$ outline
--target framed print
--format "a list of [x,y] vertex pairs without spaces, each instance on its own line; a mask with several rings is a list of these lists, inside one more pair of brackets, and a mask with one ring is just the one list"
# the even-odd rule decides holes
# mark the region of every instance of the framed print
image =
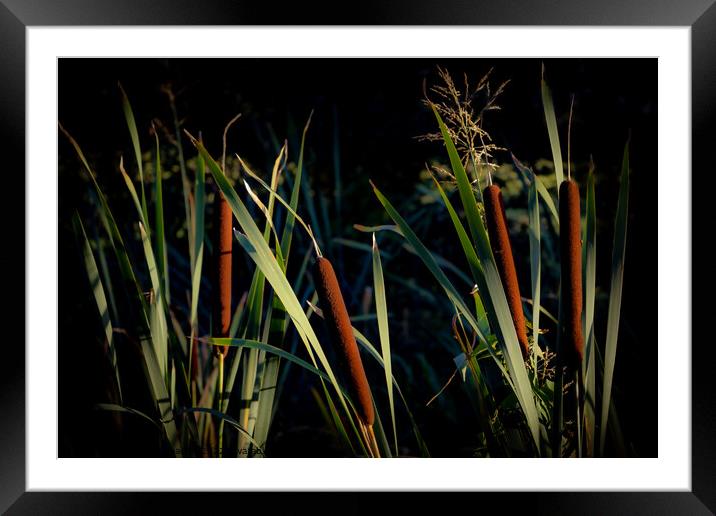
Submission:
[[150,10],[131,5],[76,2],[63,6],[6,1],[1,5],[3,136],[6,163],[8,199],[20,201],[7,215],[7,248],[25,273],[25,303],[7,303],[24,314],[23,346],[8,345],[3,361],[0,506],[10,514],[122,512],[156,507],[188,513],[186,490],[232,505],[234,496],[262,497],[250,491],[291,491],[308,506],[326,491],[348,491],[354,511],[371,510],[374,491],[408,491],[409,505],[422,504],[419,491],[462,493],[468,503],[487,503],[509,511],[537,504],[542,512],[710,513],[716,509],[713,437],[712,347],[692,329],[692,320],[706,321],[708,280],[691,287],[691,267],[709,253],[691,254],[692,224],[707,220],[708,172],[707,151],[714,132],[714,7],[703,1],[680,5],[549,5],[408,7],[363,9],[351,20],[311,12],[222,2],[207,5],[155,3]]

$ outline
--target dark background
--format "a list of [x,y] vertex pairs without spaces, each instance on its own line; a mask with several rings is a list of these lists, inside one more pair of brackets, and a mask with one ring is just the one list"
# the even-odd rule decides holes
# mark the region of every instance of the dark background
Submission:
[[[338,120],[345,228],[354,222],[377,223],[386,220],[366,181],[370,176],[396,205],[412,194],[425,160],[445,157],[440,145],[417,142],[414,136],[435,130],[434,118],[421,104],[423,78],[434,81],[436,64],[447,67],[457,79],[465,70],[474,80],[493,67],[495,81],[512,80],[501,99],[502,111],[488,115],[487,128],[497,143],[511,150],[523,163],[552,158],[539,95],[541,61],[516,59],[461,60],[385,59],[97,60],[61,59],[59,69],[59,120],[76,138],[106,184],[122,188],[115,173],[119,152],[131,161],[129,141],[119,101],[116,81],[120,80],[131,99],[146,151],[149,147],[146,128],[153,117],[170,122],[167,99],[159,90],[160,84],[172,80],[177,90],[186,87],[177,104],[186,126],[192,133],[201,130],[210,152],[218,156],[223,125],[240,110],[245,116],[231,137],[234,148],[250,159],[261,161],[269,150],[267,122],[282,140],[290,131],[289,114],[300,127],[311,109],[315,110],[308,146],[315,155],[309,171],[317,189],[330,193],[333,162],[332,145],[334,120]],[[599,254],[598,285],[607,285],[619,167],[624,143],[630,131],[632,172],[629,237],[621,327],[614,393],[633,454],[640,456],[657,455],[656,358],[656,198],[657,60],[598,59],[580,60],[549,59],[544,62],[555,102],[563,144],[570,94],[576,95],[571,156],[580,164],[592,155],[597,166],[598,250]],[[83,204],[86,187],[78,178],[76,163],[66,143],[60,142],[60,383],[60,456],[114,453],[97,433],[107,421],[90,410],[93,403],[102,400],[101,386],[103,374],[97,350],[94,315],[74,239],[65,231],[70,212]],[[431,451],[438,456],[456,453],[447,443],[430,440],[437,432],[439,414],[420,410]],[[435,356],[435,369],[448,371],[452,358],[443,351]],[[408,362],[417,343],[395,347],[395,352]],[[463,440],[470,425],[455,424],[447,427]],[[597,319],[597,337],[604,341],[606,320]],[[415,392],[414,405],[424,405],[423,392]],[[577,167],[577,179],[584,185],[583,167]],[[458,386],[447,393],[460,399]],[[277,432],[287,424],[277,421]]]

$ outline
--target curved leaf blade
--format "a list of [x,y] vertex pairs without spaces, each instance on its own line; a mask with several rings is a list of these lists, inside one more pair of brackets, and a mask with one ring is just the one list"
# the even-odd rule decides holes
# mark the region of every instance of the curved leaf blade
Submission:
[[604,374],[602,396],[600,438],[600,451],[603,455],[605,445],[614,368],[615,364],[619,327],[627,233],[628,212],[629,176],[629,141],[625,146],[622,163],[621,182],[618,199],[612,255],[612,264],[606,340],[604,362]]

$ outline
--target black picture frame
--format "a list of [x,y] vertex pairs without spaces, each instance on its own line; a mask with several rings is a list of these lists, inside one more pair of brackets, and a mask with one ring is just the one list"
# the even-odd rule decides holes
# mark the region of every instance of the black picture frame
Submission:
[[[3,202],[7,238],[3,260],[7,270],[25,270],[25,154],[18,149],[25,149],[25,29],[30,26],[55,25],[278,25],[303,23],[313,25],[588,25],[687,26],[691,28],[692,160],[692,185],[698,181],[698,188],[692,188],[692,235],[706,235],[711,213],[697,207],[706,206],[714,173],[710,150],[716,141],[716,6],[714,0],[590,1],[506,0],[499,2],[449,0],[433,3],[423,0],[384,2],[363,2],[356,10],[341,5],[330,9],[300,1],[280,8],[271,2],[243,2],[239,0],[153,0],[79,0],[53,1],[0,0],[0,128],[4,192],[10,192],[20,205]],[[690,492],[582,493],[469,493],[449,502],[484,508],[494,504],[508,513],[522,508],[552,514],[706,514],[716,512],[716,404],[712,379],[716,353],[712,337],[685,329],[683,341],[669,344],[686,349],[692,339],[692,488]],[[25,492],[25,371],[24,326],[18,331],[20,320],[25,320],[24,303],[16,302],[9,309],[0,367],[0,508],[10,514],[49,514],[182,513],[190,511],[189,501],[204,495],[135,493],[47,493]],[[703,266],[710,253],[692,253],[692,268],[702,273],[692,290],[692,300],[674,300],[692,305],[692,320],[703,330],[711,302],[699,303],[715,283]],[[261,494],[211,494],[217,509],[241,496],[242,507],[260,500]],[[349,514],[371,509],[376,495],[352,493]],[[414,494],[400,502],[405,511],[425,506],[425,495]],[[314,505],[317,493],[299,493],[291,503],[294,508]],[[25,292],[22,284],[11,288],[18,292]],[[686,179],[675,170],[674,180]]]

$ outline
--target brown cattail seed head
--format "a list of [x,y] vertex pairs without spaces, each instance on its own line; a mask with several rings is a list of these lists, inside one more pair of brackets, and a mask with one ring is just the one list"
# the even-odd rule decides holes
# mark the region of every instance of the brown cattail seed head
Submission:
[[510,240],[502,195],[499,187],[495,185],[488,185],[483,192],[483,196],[487,226],[491,246],[498,271],[500,275],[517,336],[524,359],[529,355],[529,346],[517,275]]
[[560,187],[559,212],[560,224],[561,295],[563,321],[561,321],[563,342],[562,347],[567,364],[573,367],[579,366],[583,358],[584,350],[584,342],[581,319],[582,307],[582,278],[580,204],[579,189],[577,183],[571,179],[563,181]]
[[[229,203],[221,193],[217,190],[216,198],[213,243],[214,247],[214,271],[213,300],[212,304],[213,312],[213,320],[212,337],[229,337],[231,320],[232,251],[232,243],[233,239],[232,230],[232,213]],[[214,346],[214,354],[220,354],[225,356],[228,350],[227,346]]]
[[370,389],[353,332],[351,323],[335,272],[329,260],[319,256],[316,262],[315,269],[316,289],[327,327],[334,343],[337,347],[348,377],[350,393],[354,400],[358,414],[364,424],[371,427],[374,422],[374,411]]

